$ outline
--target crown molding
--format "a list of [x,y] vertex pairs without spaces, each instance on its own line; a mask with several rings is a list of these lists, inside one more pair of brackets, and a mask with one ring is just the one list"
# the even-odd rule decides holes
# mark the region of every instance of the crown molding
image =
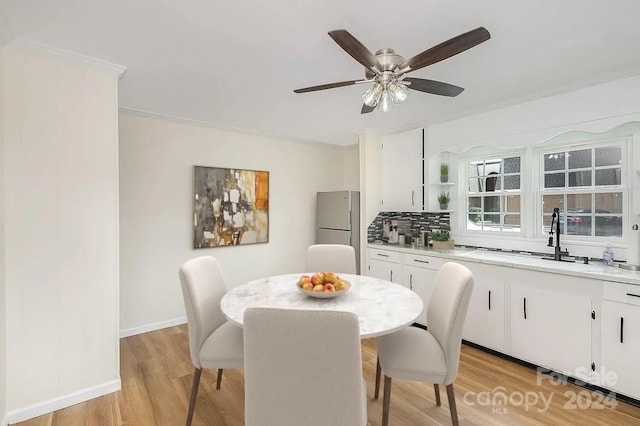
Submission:
[[[4,3],[0,1],[0,47],[4,46],[14,39],[15,37],[8,23],[7,17],[8,15],[6,11],[6,7]],[[4,426],[1,422],[0,426]]]
[[21,50],[43,54],[57,57],[86,66],[101,71],[112,73],[121,78],[128,67],[83,55],[48,45],[21,38],[16,38],[7,44],[7,45]]
[[340,145],[333,143],[316,140],[297,138],[279,134],[259,131],[224,125],[211,122],[169,115],[166,114],[119,106],[120,112],[142,117],[195,126],[215,129],[253,135],[264,138],[298,143],[312,145],[320,145],[337,149],[349,148],[358,143],[356,142],[351,145]]

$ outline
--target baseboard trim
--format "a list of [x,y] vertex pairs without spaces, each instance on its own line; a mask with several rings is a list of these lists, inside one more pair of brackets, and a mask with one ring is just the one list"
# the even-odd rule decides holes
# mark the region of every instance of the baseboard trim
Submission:
[[120,338],[123,338],[135,335],[153,331],[174,326],[178,325],[185,324],[187,321],[186,317],[179,317],[170,320],[164,321],[159,322],[138,327],[131,328],[120,331]]
[[[10,424],[24,421],[83,402],[117,391],[121,390],[121,381],[120,378],[107,382],[66,395],[22,408],[8,413],[7,419]],[[5,421],[4,425],[8,424]]]

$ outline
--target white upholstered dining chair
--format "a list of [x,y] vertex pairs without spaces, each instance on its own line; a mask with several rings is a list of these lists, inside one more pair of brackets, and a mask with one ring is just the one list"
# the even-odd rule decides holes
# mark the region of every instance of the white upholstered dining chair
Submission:
[[337,273],[352,274],[357,274],[355,249],[351,246],[336,244],[316,244],[308,247],[306,261],[306,272],[319,272],[332,271]]
[[218,369],[216,389],[220,389],[223,369],[227,368],[238,369],[243,368],[243,331],[240,327],[228,322],[223,315],[220,306],[220,300],[226,292],[226,288],[219,263],[215,258],[208,256],[203,256],[186,261],[179,269],[179,276],[187,317],[191,360],[195,368],[186,424],[190,425],[192,421],[201,374],[203,368]]
[[[467,267],[454,262],[448,262],[442,265],[437,275],[427,310],[427,330],[415,327],[408,327],[392,334],[378,337],[377,342],[379,365],[384,375],[383,418],[381,425],[388,426],[391,385],[392,378],[433,383],[437,406],[441,405],[439,385],[443,383],[446,387],[452,423],[458,426],[458,421],[453,384],[458,372],[463,327],[473,287],[473,276]],[[375,396],[377,399],[379,384],[379,371],[377,371]]]
[[367,424],[367,411],[366,388],[362,375],[361,344],[358,318],[354,313],[337,311],[269,308],[248,308],[244,314],[245,394],[245,426],[316,426],[339,425],[360,426]]

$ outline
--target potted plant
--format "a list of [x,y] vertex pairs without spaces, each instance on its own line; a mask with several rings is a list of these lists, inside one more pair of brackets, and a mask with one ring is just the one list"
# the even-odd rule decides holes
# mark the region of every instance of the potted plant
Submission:
[[447,163],[441,163],[440,168],[440,181],[441,183],[445,183],[448,182],[449,167]]
[[438,232],[432,232],[431,236],[433,248],[437,250],[445,250],[454,248],[454,241],[450,237],[450,232],[447,230],[441,230]]
[[450,197],[448,192],[441,192],[438,196],[438,201],[440,205],[440,209],[443,210],[447,210],[448,206],[448,204],[450,201]]

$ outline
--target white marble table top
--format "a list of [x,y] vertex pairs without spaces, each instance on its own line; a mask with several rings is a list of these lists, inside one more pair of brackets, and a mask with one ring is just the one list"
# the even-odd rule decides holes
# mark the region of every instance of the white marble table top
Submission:
[[353,284],[348,292],[338,297],[327,299],[314,298],[303,294],[296,287],[297,280],[304,273],[298,273],[258,279],[232,289],[221,299],[221,309],[227,319],[236,324],[242,326],[244,312],[247,307],[272,307],[306,309],[319,309],[348,311],[358,314],[361,338],[369,338],[391,333],[412,324],[424,310],[421,298],[414,292],[398,284],[372,277],[346,274],[338,274],[343,279]]

